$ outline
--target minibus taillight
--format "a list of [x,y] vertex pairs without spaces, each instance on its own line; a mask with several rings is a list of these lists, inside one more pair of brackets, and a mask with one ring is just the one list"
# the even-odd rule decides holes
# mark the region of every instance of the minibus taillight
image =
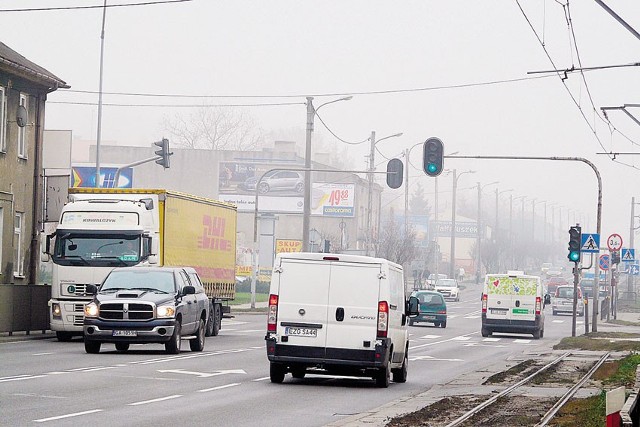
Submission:
[[377,333],[377,337],[383,338],[387,337],[388,326],[389,312],[389,307],[387,301],[380,301],[378,304],[378,316]]
[[276,332],[277,320],[278,299],[278,295],[272,294],[269,297],[269,304],[268,319],[267,332]]
[[541,309],[541,297],[537,296],[539,297],[536,297],[535,308],[535,313],[536,315],[540,315]]
[[486,313],[487,311],[487,294],[483,294],[482,299],[482,313]]

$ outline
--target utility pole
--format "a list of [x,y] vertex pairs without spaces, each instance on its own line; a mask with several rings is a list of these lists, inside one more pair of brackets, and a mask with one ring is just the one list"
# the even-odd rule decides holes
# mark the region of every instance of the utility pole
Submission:
[[482,191],[480,182],[477,182],[478,194],[477,198],[478,198],[477,228],[476,256],[477,260],[476,271],[476,284],[479,284],[481,271],[481,248],[480,250],[481,242],[481,191]]
[[[368,206],[367,210],[366,233],[366,255],[370,256],[371,241],[372,237],[371,234],[372,212],[372,205],[373,183],[373,173],[375,169],[374,161],[375,151],[375,131],[371,131],[370,142],[369,166],[368,183]],[[408,170],[408,166],[406,169]]]
[[405,191],[404,198],[405,196],[404,207],[404,217],[405,235],[409,234],[408,233],[408,215],[409,185],[409,158],[410,150],[405,148],[404,154],[406,165],[404,172],[405,172],[405,183],[404,185]]
[[303,246],[303,251],[310,251],[309,244],[310,217],[311,207],[311,154],[311,140],[314,127],[314,119],[315,113],[313,105],[313,97],[306,97],[307,101],[307,114],[306,133],[305,156],[305,170],[304,174],[305,178],[305,187],[303,213]]
[[455,272],[456,250],[456,201],[457,179],[457,170],[453,168],[453,177],[452,200],[452,214],[451,227],[450,250],[450,278],[455,278],[456,276]]
[[[634,210],[635,202],[635,197],[631,197],[631,212],[630,227],[629,248],[634,250],[634,237],[635,231],[634,224],[635,214]],[[628,298],[631,298],[632,292],[634,291],[633,287],[632,274],[627,274]]]

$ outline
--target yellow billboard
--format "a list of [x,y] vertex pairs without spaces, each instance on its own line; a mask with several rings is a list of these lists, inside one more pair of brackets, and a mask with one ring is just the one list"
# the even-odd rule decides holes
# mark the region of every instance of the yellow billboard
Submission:
[[284,239],[276,239],[276,251],[275,249],[276,254],[281,253],[302,252],[302,240]]

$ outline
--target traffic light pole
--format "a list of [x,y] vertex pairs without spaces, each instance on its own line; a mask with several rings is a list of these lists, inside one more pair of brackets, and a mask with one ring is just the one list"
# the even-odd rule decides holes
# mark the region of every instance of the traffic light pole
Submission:
[[[596,176],[598,184],[597,209],[597,234],[601,234],[602,193],[602,182],[600,174],[595,165],[587,159],[580,157],[548,157],[526,156],[476,156],[454,155],[445,155],[444,158],[457,159],[478,159],[501,160],[535,160],[558,161],[577,161],[585,163],[593,170]],[[599,263],[596,261],[594,270],[595,274],[595,281],[596,285],[593,293],[592,318],[592,331],[597,332],[597,311],[598,298],[599,268]]]
[[142,164],[161,159],[163,157],[158,156],[154,156],[146,159],[135,162],[119,167],[116,171],[112,189],[113,188],[118,188],[118,183],[121,172],[124,169]]

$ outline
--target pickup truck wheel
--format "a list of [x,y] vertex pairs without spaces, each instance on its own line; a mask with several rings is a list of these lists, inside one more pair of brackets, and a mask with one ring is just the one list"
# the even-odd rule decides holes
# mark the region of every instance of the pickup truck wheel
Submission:
[[191,351],[199,351],[197,352],[203,351],[205,342],[205,323],[203,319],[200,319],[197,331],[196,338],[191,339],[189,342]]
[[277,363],[271,362],[270,365],[270,379],[272,383],[281,383],[284,381],[285,373],[285,369],[283,365]]
[[90,354],[96,354],[100,352],[101,344],[100,342],[92,341],[86,341],[86,339],[84,343],[85,349],[85,351]]
[[165,343],[165,349],[166,353],[172,354],[176,354],[180,353],[181,339],[181,325],[179,321],[177,321],[174,328],[174,332],[169,342]]
[[130,345],[129,343],[116,343],[115,346],[116,350],[123,352],[127,351],[129,349]]
[[405,353],[405,355],[402,366],[398,369],[392,370],[393,377],[393,381],[397,383],[405,383],[407,379],[408,369],[408,349]]
[[67,342],[71,341],[73,336],[72,333],[68,332],[61,331],[57,331],[56,334],[58,341],[63,342]]

